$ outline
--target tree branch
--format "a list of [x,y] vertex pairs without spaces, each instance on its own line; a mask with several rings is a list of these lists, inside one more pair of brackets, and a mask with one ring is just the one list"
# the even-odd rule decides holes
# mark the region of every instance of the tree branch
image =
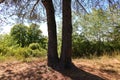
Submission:
[[78,1],[80,0],[76,0],[76,1],[79,5],[80,6],[81,6],[83,10],[87,13],[88,13],[84,6]]
[[2,3],[6,0],[0,0],[0,3]]
[[30,11],[30,15],[31,17],[32,13],[34,10],[36,6],[39,2],[41,0],[37,0],[33,7],[32,8],[31,13]]

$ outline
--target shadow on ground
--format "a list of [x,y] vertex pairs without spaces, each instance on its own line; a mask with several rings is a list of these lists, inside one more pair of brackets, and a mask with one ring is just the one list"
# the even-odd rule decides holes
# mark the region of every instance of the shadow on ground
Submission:
[[[78,67],[75,66],[74,63],[71,69],[66,69],[66,70],[56,70],[61,73],[62,75],[66,76],[71,79],[70,80],[106,80],[96,75],[92,74],[83,70],[78,68]],[[69,79],[68,80],[69,80]]]
[[[19,64],[15,65],[11,65],[9,68],[5,68],[8,66],[3,66],[3,69],[5,69],[1,71],[3,71],[0,75],[0,80],[106,80],[96,75],[86,72],[85,71],[80,69],[75,66],[74,65],[71,69],[67,70],[60,70],[60,69],[58,70],[52,69],[47,66],[45,62],[44,64],[42,61],[42,65],[40,62],[34,63],[34,62],[32,63],[27,63],[28,67],[23,66],[25,67],[24,69],[20,71],[19,69],[23,68],[19,65]],[[19,66],[18,70],[17,71],[17,67],[16,69],[17,65]]]

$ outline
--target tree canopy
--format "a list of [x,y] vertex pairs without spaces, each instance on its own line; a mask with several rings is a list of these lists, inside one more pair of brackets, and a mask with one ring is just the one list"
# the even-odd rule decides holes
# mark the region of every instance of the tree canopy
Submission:
[[[0,2],[1,2],[0,6],[1,8],[1,12],[0,14],[2,15],[0,19],[2,23],[3,22],[8,23],[8,21],[5,20],[7,18],[11,18],[9,17],[14,16],[15,20],[20,23],[23,22],[32,22],[30,21],[37,22],[46,21],[45,10],[43,4],[42,5],[41,0],[33,0],[35,1],[31,0],[1,0]],[[92,10],[92,8],[98,8],[96,9],[100,8],[104,9],[104,10],[109,8],[112,13],[115,9],[119,9],[120,1],[118,0],[72,0],[71,7],[72,5],[72,10],[73,12],[86,13],[90,13]],[[58,14],[60,18],[61,15],[61,11],[62,13],[61,7],[62,9],[62,3],[61,5],[62,1],[60,0],[52,0],[54,5],[55,13],[58,17]],[[111,6],[115,6],[113,7],[111,9]],[[10,20],[9,23],[10,22],[11,22]]]

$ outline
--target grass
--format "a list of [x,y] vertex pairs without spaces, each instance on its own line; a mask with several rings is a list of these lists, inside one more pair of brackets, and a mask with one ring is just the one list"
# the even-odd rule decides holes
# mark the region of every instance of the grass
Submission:
[[16,61],[19,62],[29,62],[39,60],[45,60],[47,58],[45,56],[37,57],[31,57],[25,58],[21,56],[16,56],[18,57],[12,56],[0,56],[0,63],[6,63],[7,61],[7,63]]
[[95,58],[87,59],[89,58],[74,59],[73,61],[76,66],[78,66],[83,70],[87,72],[89,72],[93,74],[97,75],[101,77],[104,77],[105,79],[106,80],[116,80],[120,79],[120,54],[118,55],[119,54],[112,56],[106,55],[100,56],[102,57],[96,57],[95,55]]
[[[41,55],[39,56],[28,55],[32,52],[28,51],[25,51],[28,49],[24,48],[26,49],[21,49],[20,47],[20,50],[15,50],[18,52],[14,52],[14,56],[13,57],[10,52],[10,55],[0,55],[0,62],[3,62],[8,60],[15,61],[13,60],[24,61],[28,61],[28,62],[33,60],[36,59],[41,58],[45,58],[46,56],[45,52],[46,54],[46,52],[43,51],[44,54],[41,54],[43,52],[37,51],[36,53],[36,49],[34,52],[33,50],[34,55],[38,55],[39,52]],[[88,57],[86,56],[82,58],[72,58],[75,60],[80,59],[85,60],[89,60],[94,62],[95,61],[99,61],[103,62],[111,60],[116,59],[120,61],[120,52],[118,51],[116,51],[111,54],[113,55],[108,55],[108,53],[102,53],[105,54],[99,57],[95,55],[91,55]],[[27,54],[27,58],[26,56]]]
[[[111,56],[105,54],[105,55],[99,57],[95,56],[93,56],[90,58],[79,58],[73,59],[73,63],[80,69],[78,70],[82,70],[91,74],[92,74],[96,75],[106,80],[116,80],[120,79],[120,54],[116,54]],[[32,57],[24,58],[20,57],[22,58],[18,60],[18,59],[14,57],[10,57],[0,56],[0,62],[8,62],[6,63],[10,62],[13,63],[14,61],[17,62],[15,61],[20,61],[20,62],[23,66],[25,62],[26,63],[32,62],[29,64],[31,65],[31,63],[35,64],[37,65],[35,66],[42,65],[47,65],[45,64],[47,59],[45,58],[47,57]],[[70,75],[78,77],[80,75],[77,73],[73,72],[69,72],[68,74],[70,73]],[[0,63],[3,64],[5,63]],[[85,75],[84,73],[83,75]]]

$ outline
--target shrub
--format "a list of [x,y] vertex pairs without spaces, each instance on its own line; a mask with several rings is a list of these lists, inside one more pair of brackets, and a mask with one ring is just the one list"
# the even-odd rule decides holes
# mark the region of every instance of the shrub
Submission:
[[15,49],[11,47],[8,47],[8,49],[5,56],[15,56]]
[[8,51],[9,53],[9,48],[7,47],[0,47],[0,54],[3,56],[7,54]]
[[21,48],[16,49],[15,54],[16,57],[27,58],[31,56],[31,52],[29,48],[23,48],[19,47]]
[[40,49],[33,49],[35,50],[30,49],[31,53],[31,56],[34,57],[41,57],[46,55],[46,50],[42,48],[38,48]]
[[39,47],[41,46],[37,43],[31,43],[29,46],[29,48],[33,50],[41,48]]
[[1,58],[5,57],[5,58],[9,57],[13,57],[19,60],[26,60],[28,58],[35,57],[39,57],[46,56],[46,50],[40,47],[38,43],[32,43],[32,45],[31,43],[29,47],[23,47],[25,48],[21,47],[11,47],[13,46],[9,47],[5,47],[0,45],[0,54]]
[[36,43],[34,47],[34,43],[33,46],[28,47],[24,48],[19,47],[19,48],[15,50],[15,56],[20,59],[22,58],[25,59],[23,58],[35,57],[39,57],[47,55],[46,54],[46,50],[41,48],[37,46],[36,47]]

